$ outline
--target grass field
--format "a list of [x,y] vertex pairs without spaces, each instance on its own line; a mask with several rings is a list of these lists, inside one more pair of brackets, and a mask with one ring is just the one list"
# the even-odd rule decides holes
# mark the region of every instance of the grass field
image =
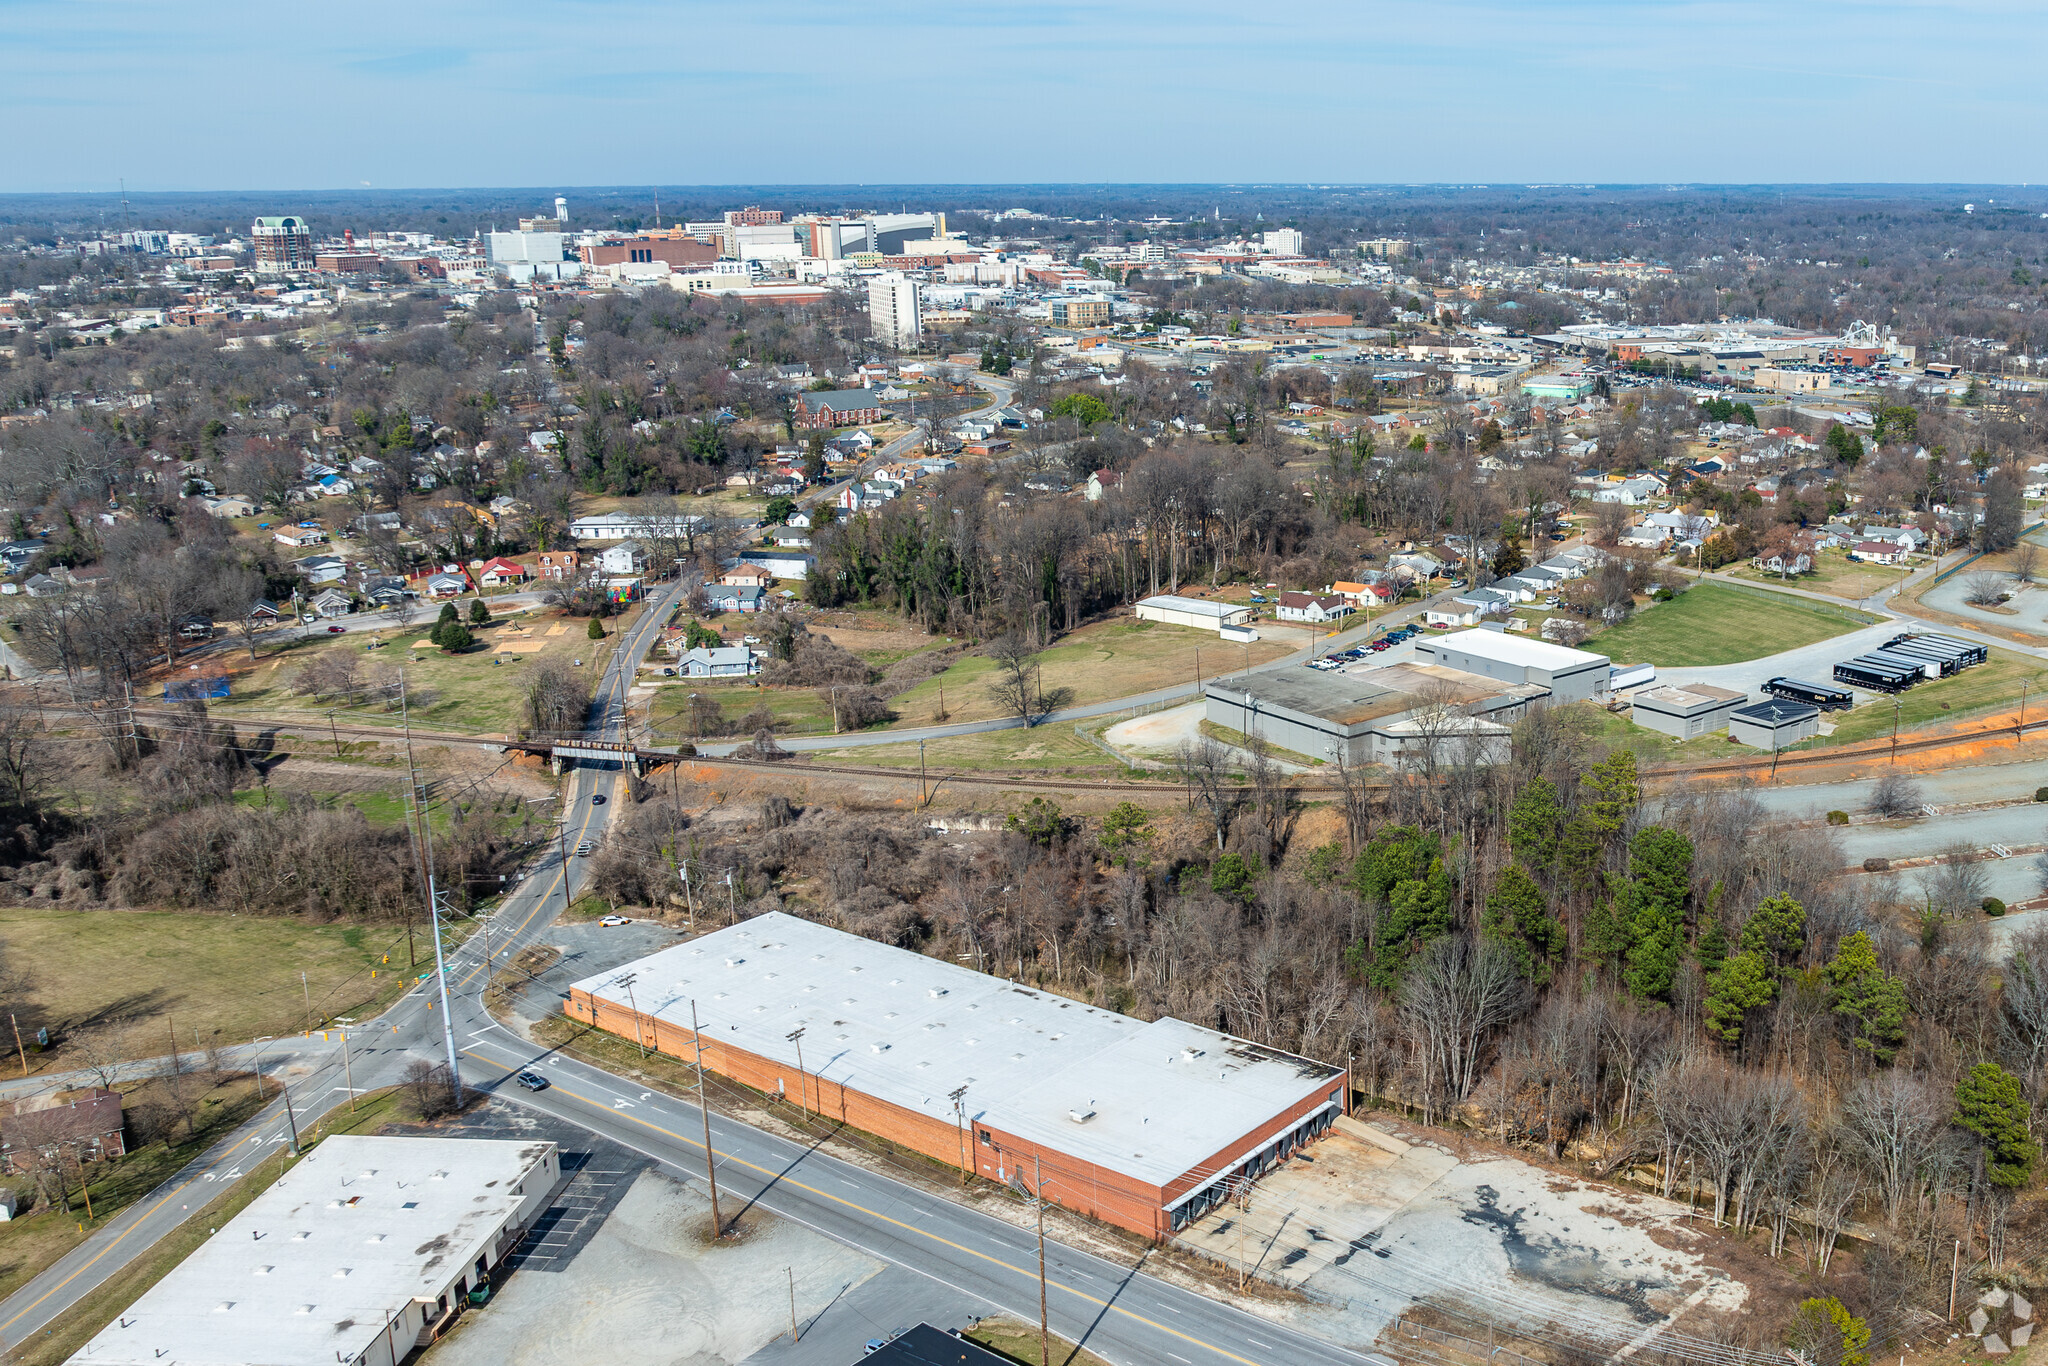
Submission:
[[991,1318],[965,1330],[963,1336],[999,1355],[1026,1366],[1108,1366],[1102,1358],[1056,1336],[1050,1336],[1050,1360],[1042,1356],[1043,1343],[1037,1326]]
[[[92,1219],[87,1221],[85,1196],[73,1184],[68,1207],[50,1206],[39,1212],[0,1224],[0,1299],[4,1299],[138,1199],[145,1196],[218,1139],[227,1134],[260,1108],[253,1078],[242,1077],[209,1087],[195,1077],[186,1083],[193,1087],[191,1133],[180,1122],[176,1131],[180,1138],[168,1146],[159,1141],[140,1146],[122,1158],[87,1168]],[[119,1087],[130,1112],[168,1096],[162,1079]],[[15,1183],[24,1193],[33,1187],[29,1181]]]
[[1702,582],[1672,601],[1642,606],[1630,620],[1592,636],[1588,646],[1620,664],[1647,662],[1662,667],[1704,667],[1752,660],[1847,633],[1876,620],[1866,614],[1783,595]]
[[353,651],[362,674],[368,676],[387,666],[403,664],[416,699],[410,710],[413,724],[427,728],[441,726],[476,733],[508,734],[517,726],[521,674],[526,663],[543,658],[580,659],[595,677],[622,629],[637,617],[608,618],[604,643],[587,639],[585,619],[528,613],[478,630],[479,647],[453,656],[429,647],[412,651],[406,647],[425,639],[436,621],[433,612],[422,611],[409,627],[375,633],[387,643],[372,651],[363,633],[289,640],[279,631],[272,642],[259,644],[258,659],[251,663],[245,650],[218,657],[232,679],[233,697],[209,704],[212,711],[228,719],[243,711],[267,715],[301,712],[323,718],[332,706],[338,720],[358,725],[401,725],[400,711],[382,699],[352,704],[293,694],[291,685],[304,664],[329,651]]
[[[185,1222],[58,1317],[44,1334],[20,1344],[9,1357],[13,1366],[59,1366],[78,1353],[91,1338],[207,1240],[212,1231],[242,1211],[299,1160],[280,1147],[210,1205],[192,1213]],[[309,1153],[319,1139],[339,1133],[376,1133],[397,1116],[395,1093],[388,1092],[361,1100],[354,1115],[344,1107],[303,1131]]]
[[723,718],[734,723],[764,704],[776,723],[778,733],[818,735],[832,732],[832,706],[812,688],[789,688],[757,687],[750,683],[711,681],[706,680],[661,687],[655,693],[649,707],[649,723],[659,743],[667,743],[691,738],[691,694],[700,694],[718,702]]
[[[296,920],[196,914],[0,909],[0,940],[11,962],[30,973],[20,1022],[25,1036],[47,1024],[57,1044],[50,1052],[30,1057],[36,1071],[59,1070],[74,1064],[72,1030],[103,1027],[119,1035],[133,1032],[135,1056],[166,1052],[166,1028],[174,1026],[181,1044],[228,1043],[301,1030],[313,1019],[370,1013],[395,996],[410,979],[405,926],[315,926]],[[431,937],[422,929],[414,938],[423,961],[431,961]],[[462,935],[468,922],[457,922],[450,935]]]
[[1700,762],[1755,754],[1761,752],[1747,746],[1731,742],[1725,729],[1685,742],[1634,723],[1624,714],[1610,712],[1588,705],[1584,710],[1593,720],[1592,733],[1600,746],[1625,748],[1634,752],[1639,762],[1654,764]]
[[1728,571],[1732,577],[1764,584],[1779,584],[1821,592],[1852,600],[1860,600],[1898,585],[1906,576],[1908,570],[1863,562],[1850,563],[1842,550],[1821,551],[1813,572],[1784,581],[1746,564]]
[[[1017,771],[1077,773],[1105,776],[1126,773],[1124,765],[1076,733],[1072,724],[1052,723],[1029,729],[1015,729],[928,740],[924,754],[927,771],[935,776],[950,771]],[[903,768],[914,773],[919,766],[919,748],[915,742],[813,752],[802,757],[816,761]]]
[[[2006,704],[2017,707],[2023,681],[2027,686],[2030,716],[2046,714],[2035,709],[2047,705],[2048,669],[2024,657],[1993,649],[1986,663],[1949,678],[1920,683],[1898,697],[1897,720],[1901,731],[1947,720],[1954,714]],[[1835,733],[1806,743],[1803,748],[1888,737],[1894,724],[1894,708],[1890,698],[1883,698],[1834,715]]]
[[[1224,643],[1215,633],[1161,623],[1119,620],[1088,625],[1059,640],[1040,656],[1042,684],[1045,689],[1071,688],[1074,704],[1087,704],[1141,693],[1181,682],[1193,685],[1198,660],[1204,677],[1276,658],[1296,650],[1305,642],[1291,628],[1281,641],[1262,640],[1248,647]],[[953,721],[984,719],[1001,714],[986,690],[995,664],[985,656],[969,655],[941,674],[892,699],[902,727],[934,724],[942,690],[945,709]]]

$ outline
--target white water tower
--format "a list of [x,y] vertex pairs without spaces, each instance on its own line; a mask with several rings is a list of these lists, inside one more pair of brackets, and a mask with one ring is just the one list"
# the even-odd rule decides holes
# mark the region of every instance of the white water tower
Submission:
[[557,196],[554,202],[555,210],[555,217],[558,222],[566,222],[568,218],[568,207],[566,198]]

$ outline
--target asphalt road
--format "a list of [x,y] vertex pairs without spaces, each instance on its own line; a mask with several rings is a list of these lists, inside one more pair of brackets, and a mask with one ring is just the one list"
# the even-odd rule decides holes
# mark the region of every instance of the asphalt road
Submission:
[[[24,1341],[218,1196],[276,1144],[290,1142],[294,1120],[307,1121],[348,1100],[348,1077],[359,1093],[394,1084],[414,1058],[442,1059],[444,1034],[437,992],[430,977],[378,1019],[350,1027],[348,1055],[344,1059],[340,1031],[243,1049],[241,1061],[260,1059],[264,1075],[289,1086],[292,1114],[281,1098],[187,1166],[156,1192],[129,1207],[0,1305],[0,1351]],[[451,998],[459,1018],[456,1038],[489,1023],[480,1003],[486,949],[501,960],[548,923],[565,903],[565,871],[571,887],[583,878],[583,864],[571,853],[566,871],[558,854],[545,853],[534,871],[501,902],[485,931],[472,936],[447,959]],[[595,691],[592,714],[596,729],[607,739],[622,739],[625,696],[637,662],[657,640],[680,584],[669,585],[615,649]],[[598,839],[621,791],[621,772],[579,767],[566,776],[564,809],[567,822],[558,849]],[[609,798],[602,806],[590,800],[599,793]]]

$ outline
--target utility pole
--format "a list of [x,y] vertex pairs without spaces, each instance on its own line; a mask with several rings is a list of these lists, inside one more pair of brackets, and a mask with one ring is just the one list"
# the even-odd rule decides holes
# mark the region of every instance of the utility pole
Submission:
[[647,1055],[641,1027],[641,1018],[637,1010],[637,1003],[633,990],[637,977],[629,973],[614,979],[614,984],[624,987],[628,993],[630,1006],[634,1015],[635,1029],[635,1040],[644,1061]]
[[920,762],[920,810],[927,806],[926,785],[925,740],[921,737],[918,742]]
[[566,827],[569,818],[565,815],[557,822],[558,838],[558,853],[562,874],[562,887],[564,899],[562,911],[565,916],[570,908],[570,892],[569,888],[570,868],[566,846]]
[[349,1093],[351,1114],[356,1113],[356,1095],[352,1079],[352,1068],[347,1030],[345,1026],[341,1030],[341,1039],[344,1056],[345,1082]]
[[693,1040],[695,1048],[700,1100],[700,1113],[702,1117],[714,1240],[722,1235],[722,1223],[719,1213],[714,1159],[708,1117],[708,1101],[701,1043],[701,1035],[694,998],[691,1003]]
[[337,760],[341,757],[341,748],[338,738],[338,731],[336,727],[334,716],[334,710],[330,709],[328,713],[330,724],[330,732]]
[[679,875],[685,891],[686,899],[686,912],[694,929],[694,908],[691,881],[689,874],[689,864],[687,858],[679,863]]
[[807,1122],[809,1118],[806,1087],[806,1075],[801,1052],[801,1040],[805,1033],[805,1027],[801,1026],[784,1037],[795,1044],[798,1056],[799,1070],[800,1106]]
[[793,1268],[786,1267],[786,1273],[788,1277],[790,1304],[792,1324],[792,1341],[793,1345],[800,1341],[794,1298],[793,1281]]
[[1044,1232],[1043,1218],[1045,1202],[1042,1192],[1043,1184],[1039,1157],[1034,1155],[1034,1191],[1037,1219],[1038,1263],[1040,1286],[1041,1328],[1041,1363],[1050,1363]]
[[963,1084],[950,1093],[948,1098],[952,1101],[956,1114],[956,1128],[958,1132],[961,1160],[962,1184],[967,1185],[971,1173],[968,1164],[968,1157],[964,1134],[964,1114],[963,1097],[969,1087]]
[[310,989],[306,971],[302,970],[301,974],[307,1021],[309,1031],[312,1026],[314,1017],[310,999]]
[[23,1046],[16,1014],[10,1013],[10,1023],[12,1027],[24,1078],[31,1074],[26,1060],[25,1047]]
[[736,890],[733,878],[733,870],[728,868],[723,879],[728,888],[729,894],[729,926],[736,923]]
[[1901,700],[1899,694],[1894,693],[1894,725],[1892,729],[1891,742],[1890,762],[1891,766],[1896,766],[1896,757]]

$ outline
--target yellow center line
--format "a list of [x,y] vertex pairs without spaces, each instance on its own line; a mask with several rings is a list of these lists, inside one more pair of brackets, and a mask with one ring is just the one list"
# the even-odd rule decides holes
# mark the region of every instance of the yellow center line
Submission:
[[[866,1207],[783,1174],[727,1154],[718,1154],[714,1149],[714,1155],[731,1164],[756,1172],[773,1184],[785,1184],[943,1246],[1031,1279],[1036,1277],[1032,1271]],[[1260,1366],[1257,1362],[1050,1278],[1048,1284],[1101,1308],[1247,1366]],[[604,1107],[572,1090],[552,1084],[550,1089],[561,1090],[565,1095],[614,1118],[623,1118],[690,1147],[704,1147],[702,1143],[642,1118]],[[512,1068],[471,1050],[463,1050],[469,1055],[511,1074]]]
[[247,1144],[261,1143],[261,1134],[252,1134],[237,1142],[204,1172],[195,1174],[194,1179],[169,1192],[146,1212],[110,1240],[107,1245],[68,1276],[4,1322],[0,1322],[0,1332],[10,1327],[74,1281],[111,1252],[127,1237],[171,1200],[186,1192],[204,1176],[232,1160],[236,1150]]

